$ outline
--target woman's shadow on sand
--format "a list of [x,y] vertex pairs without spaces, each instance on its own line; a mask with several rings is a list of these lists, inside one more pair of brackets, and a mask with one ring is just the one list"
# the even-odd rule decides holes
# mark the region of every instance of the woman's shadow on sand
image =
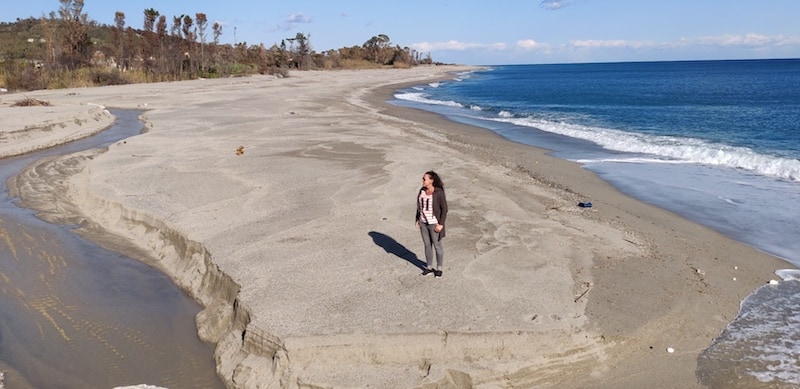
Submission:
[[408,249],[391,237],[379,232],[371,231],[367,234],[373,239],[374,243],[382,248],[387,252],[405,260],[411,264],[422,270],[426,268],[426,263],[418,258],[416,254]]

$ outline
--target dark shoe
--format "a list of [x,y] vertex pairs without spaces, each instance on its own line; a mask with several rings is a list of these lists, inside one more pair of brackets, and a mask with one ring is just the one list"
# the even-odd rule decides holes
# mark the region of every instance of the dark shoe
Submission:
[[423,276],[425,276],[431,273],[435,273],[435,270],[426,268],[426,269],[423,270],[421,274]]
[[442,276],[442,271],[440,270],[434,270],[435,278],[441,278]]

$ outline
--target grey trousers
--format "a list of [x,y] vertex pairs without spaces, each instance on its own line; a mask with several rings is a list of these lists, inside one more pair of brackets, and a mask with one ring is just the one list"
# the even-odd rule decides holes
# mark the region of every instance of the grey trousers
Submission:
[[436,224],[428,224],[420,223],[420,230],[424,246],[425,256],[428,269],[429,268],[433,268],[433,250],[435,250],[436,255],[437,269],[441,270],[443,265],[443,260],[444,254],[442,245],[439,239],[439,233],[434,231]]

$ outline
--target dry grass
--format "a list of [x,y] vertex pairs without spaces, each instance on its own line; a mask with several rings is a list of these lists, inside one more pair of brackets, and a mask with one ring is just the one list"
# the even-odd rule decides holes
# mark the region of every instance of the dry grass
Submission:
[[[13,91],[75,88],[171,81],[176,81],[191,78],[187,75],[159,75],[139,69],[122,72],[116,69],[105,67],[91,67],[72,70],[53,71],[45,69],[38,69],[19,63],[0,65],[0,87]],[[236,63],[229,66],[219,73],[205,74],[204,77],[218,77],[224,74],[228,76],[244,76],[256,73],[271,74],[289,78],[289,69],[276,67],[260,69],[240,63]],[[331,70],[346,69],[408,68],[410,65],[403,63],[391,65],[381,65],[374,62],[358,59],[341,60],[337,63],[325,62],[319,69]]]
[[142,70],[132,70],[127,72],[123,73],[122,78],[128,82],[126,83],[135,84],[146,83],[162,81],[162,80],[152,74]]
[[384,66],[371,61],[362,60],[358,59],[349,59],[341,61],[341,69],[377,69],[384,68]]
[[48,89],[63,89],[68,88],[91,87],[96,85],[92,81],[92,68],[82,68],[77,70],[65,71],[59,71],[51,72],[42,75],[45,81]]
[[32,98],[25,98],[27,99],[17,101],[11,106],[18,107],[42,106],[51,106],[52,104],[46,101],[36,99]]

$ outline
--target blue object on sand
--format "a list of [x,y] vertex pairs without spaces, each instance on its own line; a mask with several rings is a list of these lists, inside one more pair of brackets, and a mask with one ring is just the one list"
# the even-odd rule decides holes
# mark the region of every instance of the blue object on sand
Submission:
[[586,208],[590,208],[592,207],[592,203],[590,202],[582,202],[578,204],[579,207]]

